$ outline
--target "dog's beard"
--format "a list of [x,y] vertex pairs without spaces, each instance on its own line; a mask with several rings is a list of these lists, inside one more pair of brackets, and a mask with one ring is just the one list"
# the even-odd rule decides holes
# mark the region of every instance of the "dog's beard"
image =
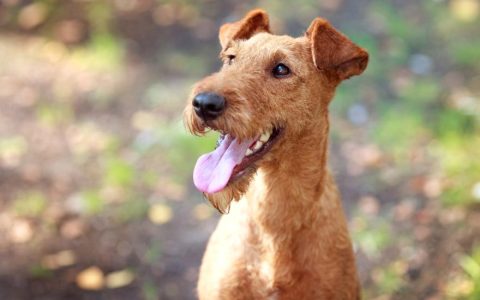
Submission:
[[238,201],[246,192],[249,186],[255,172],[254,168],[249,169],[251,170],[246,170],[246,173],[237,179],[233,182],[229,184],[222,190],[218,192],[212,194],[204,193],[205,198],[221,213],[224,214],[228,213],[230,208],[231,202],[234,200]]

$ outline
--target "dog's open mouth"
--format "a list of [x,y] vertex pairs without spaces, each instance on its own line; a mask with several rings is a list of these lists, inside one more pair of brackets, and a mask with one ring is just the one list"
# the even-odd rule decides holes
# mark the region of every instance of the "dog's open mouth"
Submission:
[[228,133],[219,137],[216,148],[213,152],[202,155],[198,160],[195,167],[193,177],[195,186],[201,191],[207,193],[214,193],[220,191],[228,185],[228,183],[244,175],[246,170],[267,153],[271,148],[280,135],[283,129],[274,127],[265,131],[257,137],[240,141]]

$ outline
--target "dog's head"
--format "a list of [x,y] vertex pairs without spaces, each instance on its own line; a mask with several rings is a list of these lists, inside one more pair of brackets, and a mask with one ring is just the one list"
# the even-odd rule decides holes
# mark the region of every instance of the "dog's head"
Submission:
[[186,125],[193,134],[202,134],[211,129],[221,132],[221,136],[214,151],[199,158],[194,171],[194,182],[197,188],[204,193],[213,205],[222,212],[228,209],[231,200],[237,199],[246,191],[256,169],[266,162],[271,161],[282,151],[282,139],[293,139],[309,128],[310,124],[322,113],[326,114],[328,105],[338,84],[343,80],[363,72],[368,62],[368,54],[335,29],[325,20],[318,18],[313,21],[304,36],[297,38],[270,34],[268,15],[263,10],[253,10],[238,22],[225,24],[220,28],[219,37],[222,48],[220,56],[224,63],[220,71],[209,76],[197,83],[193,89],[184,115]]

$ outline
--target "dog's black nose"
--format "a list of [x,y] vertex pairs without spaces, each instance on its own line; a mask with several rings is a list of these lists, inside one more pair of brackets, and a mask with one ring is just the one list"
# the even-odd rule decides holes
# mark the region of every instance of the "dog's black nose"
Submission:
[[213,93],[205,92],[207,93],[200,93],[195,96],[192,102],[195,112],[198,116],[204,120],[212,120],[216,118],[222,114],[225,108],[225,99],[221,96],[217,94]]

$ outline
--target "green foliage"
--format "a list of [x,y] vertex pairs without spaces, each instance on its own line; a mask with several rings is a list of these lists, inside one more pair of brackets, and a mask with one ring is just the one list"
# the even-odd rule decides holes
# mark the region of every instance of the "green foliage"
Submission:
[[391,237],[391,230],[386,222],[382,220],[378,220],[369,222],[367,218],[362,216],[357,216],[353,230],[352,234],[355,240],[361,248],[366,254],[372,257],[376,257],[380,252],[392,242]]
[[54,274],[53,273],[52,271],[44,267],[40,264],[36,264],[36,265],[31,266],[29,272],[32,277],[36,279],[43,279],[52,278]]
[[379,291],[384,294],[390,295],[399,290],[399,289],[404,283],[402,277],[403,273],[399,272],[398,268],[394,263],[384,268],[377,270],[376,277],[378,281]]
[[112,8],[107,2],[101,1],[93,1],[88,3],[87,8],[87,16],[92,28],[92,34],[87,44],[76,49],[73,54],[73,59],[83,66],[92,69],[110,71],[114,71],[120,67],[124,54],[124,46],[118,36],[111,30],[112,12]]
[[172,51],[163,54],[160,58],[163,62],[166,69],[172,72],[182,74],[187,74],[190,76],[194,76],[198,77],[204,75],[204,73],[208,68],[206,64],[207,62],[201,57],[193,55],[189,53],[176,51]]
[[387,33],[392,36],[404,41],[413,43],[417,42],[420,38],[424,36],[422,28],[417,26],[402,14],[402,12],[396,9],[391,3],[391,1],[385,1],[377,0],[370,5],[370,9],[378,16],[382,18],[383,23],[386,27]]
[[456,133],[450,133],[443,136],[438,142],[432,146],[435,156],[439,158],[440,165],[449,179],[449,184],[441,197],[443,203],[447,205],[466,205],[479,200],[473,198],[471,192],[473,185],[480,179],[480,161],[478,158],[478,150],[480,146],[480,137],[460,134]]
[[112,71],[119,67],[123,57],[123,48],[120,41],[109,33],[96,33],[92,38],[89,44],[86,45],[75,50],[72,57],[74,61],[78,62],[78,64],[84,67],[92,68],[98,70],[108,70]]
[[132,221],[139,220],[143,219],[148,211],[149,206],[147,202],[141,198],[136,199],[132,199],[118,205],[115,209],[115,213],[116,219],[120,222],[127,222]]
[[480,67],[480,63],[478,57],[479,57],[478,53],[478,49],[480,49],[480,40],[473,40],[469,39],[467,40],[458,42],[453,44],[450,49],[453,59],[458,63],[463,65]]
[[158,139],[166,157],[172,164],[175,168],[176,175],[185,180],[190,174],[195,162],[200,155],[213,151],[218,136],[218,132],[210,132],[202,137],[197,137],[187,133],[181,122],[165,127],[157,129]]
[[407,159],[407,155],[415,143],[417,138],[421,136],[426,130],[423,125],[423,119],[420,111],[414,109],[410,109],[399,103],[395,106],[389,106],[380,116],[375,130],[373,133],[373,137],[377,143],[381,145],[391,153],[398,161],[403,162]]
[[161,243],[158,241],[152,241],[152,243],[148,248],[145,254],[145,260],[148,262],[152,264],[158,261],[162,255],[163,250],[162,247]]
[[128,186],[132,185],[135,178],[135,170],[132,165],[128,163],[124,160],[118,157],[111,157],[106,159],[105,166],[104,182],[106,185],[123,186]]
[[[370,6],[372,14],[378,18],[385,27],[381,28],[389,35],[389,47],[377,54],[373,60],[381,60],[382,64],[373,73],[376,79],[377,90],[384,99],[375,106],[379,116],[371,132],[373,139],[400,165],[409,166],[412,151],[426,141],[430,141],[429,152],[448,181],[440,198],[445,205],[467,205],[475,201],[471,194],[471,187],[477,182],[480,175],[480,160],[477,153],[479,148],[478,135],[480,131],[478,110],[471,106],[461,109],[454,107],[447,97],[454,93],[445,82],[450,82],[437,72],[420,75],[409,74],[405,82],[394,90],[390,87],[391,82],[383,80],[381,76],[408,65],[411,55],[417,53],[426,53],[432,60],[435,68],[441,69],[454,65],[459,68],[466,67],[472,70],[478,70],[478,37],[478,27],[463,25],[451,16],[464,12],[449,11],[449,8],[432,2],[424,3],[419,8],[419,14],[430,14],[432,21],[419,26],[404,16],[391,1],[374,1]],[[355,97],[355,90],[349,90],[339,94],[341,98],[344,93],[347,97]],[[449,42],[453,34],[456,39],[455,43]]]
[[[474,115],[470,115],[458,110],[454,109],[446,109],[448,110],[443,110],[438,113],[437,118],[438,118],[434,126],[435,133],[443,143],[450,144],[456,144],[454,143],[462,142],[461,139],[464,139],[475,134],[475,130],[477,126],[477,120]],[[460,139],[459,142],[455,140]]]
[[157,286],[157,284],[155,284],[151,281],[145,281],[142,286],[142,290],[143,296],[145,300],[155,300],[159,298],[159,294]]
[[438,103],[439,97],[441,90],[440,84],[432,78],[418,78],[411,84],[400,90],[399,101],[406,101],[403,105],[409,105],[414,109],[418,109],[422,107],[427,108],[426,104]]
[[53,127],[60,124],[65,123],[71,122],[73,118],[73,112],[70,106],[66,104],[58,103],[48,103],[50,104],[45,103],[38,106],[36,110],[37,117],[40,122],[46,125]]
[[146,186],[153,187],[157,182],[159,177],[158,173],[154,170],[147,170],[141,173],[143,174],[139,175],[141,176],[141,180]]
[[89,214],[95,214],[99,213],[103,211],[105,205],[104,200],[99,194],[98,191],[94,190],[86,190],[82,195],[83,204],[85,212]]
[[94,28],[94,32],[102,32],[102,33],[111,31],[109,22],[112,20],[112,7],[108,3],[101,1],[96,1],[90,3],[87,7],[87,15],[90,22],[92,23],[92,27]]
[[39,191],[32,191],[26,192],[21,194],[18,198],[14,200],[13,205],[13,209],[17,215],[22,216],[32,217],[36,217],[40,215],[44,210],[47,204],[47,200],[43,194]]
[[[186,92],[183,87],[189,86],[194,83],[188,80],[183,81],[167,82],[161,82],[155,83],[151,85],[146,89],[145,94],[142,100],[147,106],[147,107],[152,109],[157,107],[161,105],[163,111],[168,111],[173,109],[178,110],[178,103],[184,103],[187,97]],[[180,89],[183,92],[179,92]]]
[[466,255],[462,257],[460,261],[460,265],[465,273],[466,273],[473,287],[472,291],[464,298],[468,300],[473,300],[480,299],[480,246],[477,246],[473,251],[472,255]]
[[[360,87],[360,83],[356,81],[346,81],[342,86],[342,88],[339,88],[336,92],[335,97],[330,105],[331,105],[331,110],[336,113],[340,115],[345,115],[351,105],[359,101],[359,96],[357,92]],[[331,129],[335,130],[335,126]]]

